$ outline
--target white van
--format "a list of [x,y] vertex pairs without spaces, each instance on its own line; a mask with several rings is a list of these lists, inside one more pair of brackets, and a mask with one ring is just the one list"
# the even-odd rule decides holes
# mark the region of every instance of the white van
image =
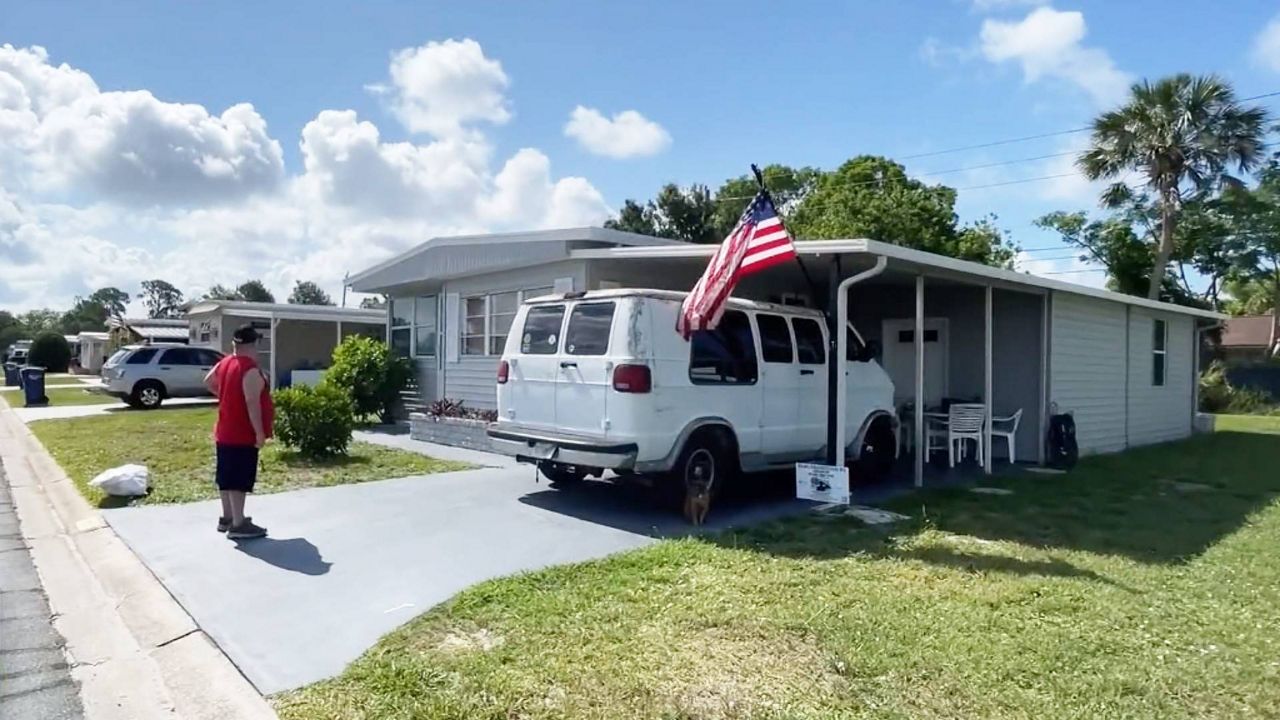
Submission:
[[[668,487],[682,488],[697,478],[709,478],[716,490],[737,473],[769,470],[824,457],[827,432],[827,329],[822,313],[811,309],[730,299],[717,330],[697,332],[687,341],[675,329],[684,293],[650,290],[609,290],[534,298],[523,304],[514,320],[498,370],[498,420],[488,432],[495,448],[536,465],[555,487],[567,486],[608,469],[620,474],[658,474],[673,481]],[[886,473],[894,460],[896,429],[892,382],[851,326],[849,359],[844,364],[848,391],[846,444],[859,472],[874,475]]]

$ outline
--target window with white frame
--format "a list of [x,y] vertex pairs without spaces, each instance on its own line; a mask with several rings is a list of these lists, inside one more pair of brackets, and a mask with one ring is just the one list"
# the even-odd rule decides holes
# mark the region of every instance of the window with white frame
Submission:
[[402,357],[411,357],[413,346],[412,337],[414,310],[414,299],[410,297],[392,298],[391,305],[391,323],[390,344],[394,353]]
[[418,357],[435,357],[437,351],[438,303],[437,296],[416,297],[414,304],[414,355]]
[[1167,351],[1167,328],[1165,320],[1153,319],[1153,349],[1152,382],[1153,386],[1165,386]]
[[503,351],[506,339],[519,306],[526,299],[551,294],[554,290],[548,286],[519,291],[512,291],[462,298],[461,309],[461,351],[463,355],[500,355]]

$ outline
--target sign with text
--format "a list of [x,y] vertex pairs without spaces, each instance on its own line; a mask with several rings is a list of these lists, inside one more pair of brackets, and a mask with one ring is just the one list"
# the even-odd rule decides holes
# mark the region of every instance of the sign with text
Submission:
[[848,468],[822,464],[796,463],[796,498],[828,503],[849,504],[850,500]]

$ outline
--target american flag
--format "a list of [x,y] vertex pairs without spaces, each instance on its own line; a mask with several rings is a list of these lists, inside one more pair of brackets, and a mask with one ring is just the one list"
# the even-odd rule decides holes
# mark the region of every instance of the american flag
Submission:
[[677,322],[677,329],[687,340],[695,331],[714,329],[719,323],[725,303],[740,278],[795,258],[796,253],[792,240],[778,215],[771,198],[766,192],[760,191],[745,210],[736,227],[722,243],[699,280],[684,301]]

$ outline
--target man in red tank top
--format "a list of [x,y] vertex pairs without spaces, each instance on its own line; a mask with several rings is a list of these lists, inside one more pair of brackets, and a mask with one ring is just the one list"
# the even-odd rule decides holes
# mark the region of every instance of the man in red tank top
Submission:
[[218,414],[214,432],[216,456],[216,479],[222,504],[222,515],[218,521],[217,529],[233,539],[249,539],[267,536],[266,529],[255,524],[244,513],[246,494],[252,492],[256,482],[260,449],[272,435],[274,410],[267,379],[258,365],[256,343],[260,336],[252,326],[244,325],[233,332],[233,354],[223,358],[205,377],[205,385],[218,399]]

